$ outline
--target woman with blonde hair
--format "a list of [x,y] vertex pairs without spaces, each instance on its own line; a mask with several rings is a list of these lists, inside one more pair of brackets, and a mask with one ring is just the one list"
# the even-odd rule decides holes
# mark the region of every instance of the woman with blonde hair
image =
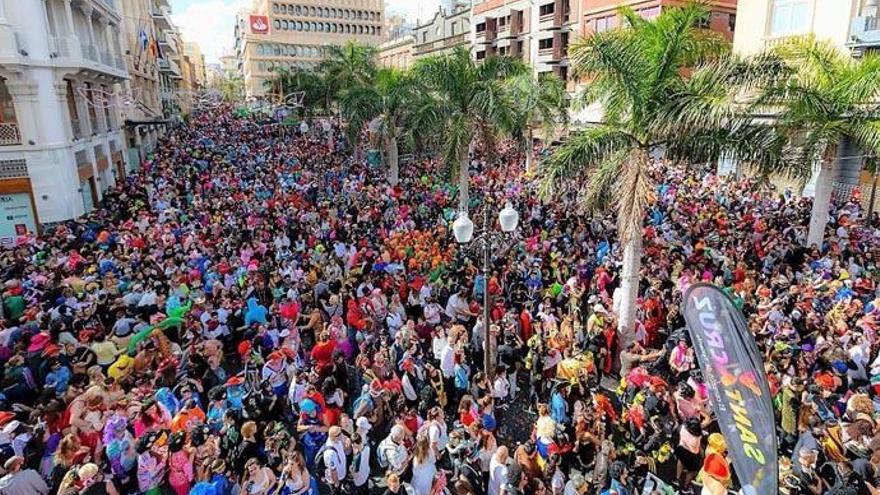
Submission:
[[242,494],[251,495],[269,495],[276,482],[276,477],[272,469],[262,465],[257,458],[250,458],[246,463],[242,483]]
[[436,465],[436,458],[431,448],[429,439],[427,434],[427,430],[424,430],[417,436],[415,445],[412,468],[412,475],[411,484],[417,495],[430,495],[434,479],[437,472]]

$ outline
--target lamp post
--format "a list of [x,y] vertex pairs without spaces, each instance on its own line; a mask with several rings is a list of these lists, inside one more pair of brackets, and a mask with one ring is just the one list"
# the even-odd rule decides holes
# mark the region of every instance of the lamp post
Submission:
[[473,250],[481,255],[483,264],[482,271],[484,281],[483,296],[484,366],[486,376],[492,378],[494,373],[493,360],[492,336],[490,332],[490,297],[488,284],[491,260],[493,251],[502,256],[512,245],[509,241],[518,227],[519,215],[509,202],[498,214],[498,218],[501,228],[501,232],[491,230],[489,224],[489,204],[484,205],[483,214],[483,230],[474,238],[474,223],[469,219],[467,211],[460,211],[452,226],[454,237],[458,243]]

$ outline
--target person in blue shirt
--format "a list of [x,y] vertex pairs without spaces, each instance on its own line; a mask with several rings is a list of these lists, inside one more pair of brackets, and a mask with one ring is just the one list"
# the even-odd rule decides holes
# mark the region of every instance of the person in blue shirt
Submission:
[[568,411],[568,404],[566,398],[568,391],[568,383],[561,383],[552,394],[551,399],[551,416],[556,423],[561,424],[566,424],[569,422]]
[[72,376],[70,369],[63,365],[56,359],[51,362],[51,370],[46,376],[44,387],[46,391],[52,390],[56,397],[61,397],[66,391],[69,385],[69,382]]

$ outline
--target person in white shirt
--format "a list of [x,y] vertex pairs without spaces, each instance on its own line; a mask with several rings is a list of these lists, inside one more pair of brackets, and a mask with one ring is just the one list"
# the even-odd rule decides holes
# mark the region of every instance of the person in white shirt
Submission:
[[399,425],[393,426],[389,435],[378,445],[378,454],[380,458],[384,458],[387,462],[387,471],[399,474],[405,471],[410,461],[411,457],[403,443],[405,438],[406,433],[403,426]]
[[507,464],[508,458],[508,450],[506,446],[500,446],[490,460],[489,471],[489,476],[488,495],[500,495],[502,486],[507,482],[508,470]]
[[347,474],[347,465],[345,439],[342,435],[341,427],[334,426],[329,429],[327,442],[324,447],[323,458],[326,469],[325,476],[325,481],[329,486],[332,493],[342,493],[342,482],[345,478]]
[[428,437],[430,445],[436,459],[440,459],[445,451],[448,441],[448,434],[447,427],[443,408],[438,406],[431,409],[428,413]]
[[365,495],[369,493],[370,459],[371,449],[358,434],[351,440],[352,448],[352,464],[350,468],[351,479],[354,486],[353,493],[356,495]]
[[466,287],[462,287],[458,292],[451,295],[448,300],[445,310],[446,315],[454,321],[461,322],[466,322],[472,317],[476,316],[476,314],[470,311],[469,305],[467,299],[467,291]]

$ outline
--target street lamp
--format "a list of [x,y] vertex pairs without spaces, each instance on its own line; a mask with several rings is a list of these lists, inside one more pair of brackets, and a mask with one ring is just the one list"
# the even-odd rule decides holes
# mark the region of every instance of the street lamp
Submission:
[[498,218],[501,228],[501,232],[490,230],[489,225],[489,209],[488,204],[484,206],[483,230],[474,238],[474,223],[470,219],[466,211],[461,211],[452,226],[453,234],[457,242],[474,250],[482,255],[483,263],[482,271],[484,280],[483,295],[484,368],[486,375],[491,378],[494,374],[493,360],[492,337],[490,333],[490,297],[488,284],[491,260],[493,251],[500,257],[512,246],[511,239],[518,226],[519,214],[508,202],[499,213]]

